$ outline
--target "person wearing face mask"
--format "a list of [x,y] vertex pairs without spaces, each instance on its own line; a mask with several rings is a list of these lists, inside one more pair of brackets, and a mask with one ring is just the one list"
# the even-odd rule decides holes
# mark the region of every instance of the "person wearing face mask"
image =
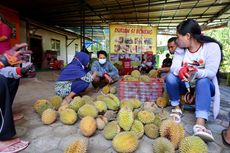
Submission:
[[179,24],[177,27],[177,46],[184,49],[176,49],[170,72],[166,79],[166,86],[169,97],[171,104],[174,108],[170,116],[177,122],[181,121],[182,114],[180,102],[180,94],[184,94],[192,88],[195,92],[195,112],[196,122],[193,128],[194,135],[199,137],[206,141],[215,141],[211,131],[206,128],[205,125],[206,121],[208,121],[208,117],[210,112],[211,99],[214,98],[213,107],[213,114],[215,119],[219,113],[220,101],[220,95],[218,82],[217,78],[217,74],[220,64],[222,57],[222,47],[220,43],[214,39],[207,36],[204,36],[201,32],[201,28],[195,20],[191,19],[187,19]]
[[55,91],[56,95],[60,96],[64,99],[62,103],[62,105],[69,103],[75,96],[84,91],[95,78],[97,75],[97,73],[95,72],[93,73],[88,71],[87,67],[89,64],[89,62],[90,58],[88,54],[84,52],[78,52],[73,59],[66,67],[62,69],[60,74],[55,84]]
[[109,83],[112,83],[118,80],[119,78],[118,70],[117,69],[111,62],[106,59],[107,57],[107,53],[105,51],[101,50],[97,52],[97,56],[98,60],[94,61],[91,67],[91,71],[93,72],[97,72],[98,73],[98,77],[96,77],[92,83],[92,84],[95,88],[99,87],[103,87],[105,85]]

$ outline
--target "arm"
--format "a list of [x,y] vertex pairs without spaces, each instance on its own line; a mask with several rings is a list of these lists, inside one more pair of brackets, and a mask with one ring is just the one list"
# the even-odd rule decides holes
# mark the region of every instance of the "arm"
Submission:
[[21,75],[19,75],[20,71],[19,73],[20,69],[21,68],[13,67],[5,67],[1,69],[0,70],[0,74],[6,77],[7,78],[13,78],[17,79],[21,77]]
[[213,79],[215,77],[217,72],[219,68],[221,57],[221,52],[219,47],[218,44],[214,43],[208,43],[205,49],[207,50],[206,52],[207,56],[206,54],[205,64],[205,68],[203,69],[198,69],[197,76],[197,78],[203,78],[208,77],[206,78]]
[[91,67],[91,71],[93,72],[97,72],[99,74],[97,75],[101,77],[105,74],[104,73],[99,71],[99,65],[97,61],[94,61]]
[[178,76],[179,72],[180,68],[181,70],[182,64],[182,63],[184,55],[184,50],[179,48],[177,48],[174,54],[173,61],[172,59],[172,64],[170,68],[170,72],[177,76]]
[[109,63],[109,67],[110,65],[109,70],[111,71],[108,72],[109,76],[112,76],[110,77],[118,75],[118,71],[116,67],[110,62]]

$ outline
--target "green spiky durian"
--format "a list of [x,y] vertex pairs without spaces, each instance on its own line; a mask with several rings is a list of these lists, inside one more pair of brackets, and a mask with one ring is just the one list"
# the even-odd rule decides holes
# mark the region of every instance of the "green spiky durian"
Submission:
[[145,82],[150,82],[150,80],[149,76],[145,75],[141,75],[139,78],[140,81]]
[[156,104],[154,103],[156,102],[144,102],[144,107],[142,108],[146,111],[150,111],[149,112],[155,113],[159,111],[160,111],[160,110]]
[[134,109],[140,108],[142,104],[140,100],[136,98],[132,98],[132,104]]
[[82,101],[86,103],[84,104],[87,104],[94,105],[94,101],[93,98],[89,97],[91,96],[85,95],[82,97]]
[[174,146],[169,140],[163,137],[158,137],[160,138],[155,139],[153,143],[153,152],[156,153],[175,153]]
[[132,110],[128,107],[125,107],[121,108],[118,114],[118,123],[120,127],[126,131],[129,131],[132,126],[134,120],[134,116]]
[[34,107],[34,109],[39,115],[43,115],[42,114],[46,109],[51,108],[52,108],[52,106],[49,102],[49,101],[44,99],[40,99],[36,101],[33,107]]
[[110,85],[107,85],[102,88],[102,93],[104,94],[108,94],[110,91]]
[[107,95],[109,96],[108,97],[112,99],[117,105],[119,107],[120,106],[120,102],[119,98],[115,95],[111,93]]
[[155,120],[154,118],[153,124],[154,124],[159,127],[160,127],[161,123],[161,118],[159,114],[158,114],[156,115],[155,116]]
[[128,76],[124,78],[124,81],[138,81],[138,78],[132,77],[133,76]]
[[51,106],[52,105],[55,110],[59,110],[58,109],[60,106],[62,102],[62,98],[59,96],[56,95],[54,96],[50,99]]
[[77,96],[70,102],[69,107],[77,112],[81,106],[82,107],[85,103],[85,100],[84,102],[80,96]]
[[105,101],[103,100],[107,97],[106,96],[101,94],[102,95],[98,95],[96,98],[96,101]]
[[168,105],[168,102],[166,98],[162,97],[158,97],[156,101],[156,104],[159,106],[157,107],[164,108]]
[[132,131],[136,134],[138,138],[141,138],[143,136],[144,132],[144,127],[142,123],[143,122],[141,122],[138,120],[134,120],[133,124],[130,131]]
[[79,117],[84,118],[82,117],[90,116],[95,118],[96,116],[97,118],[98,112],[98,111],[94,105],[87,104],[83,105],[81,108],[80,107],[78,111]]
[[115,151],[116,150],[117,152],[130,153],[131,153],[135,151],[138,147],[138,142],[139,144],[137,136],[132,132],[128,131],[130,132],[122,132],[118,134],[113,138],[112,145]]
[[121,101],[121,108],[125,107],[129,107],[132,111],[133,109],[133,102],[132,104],[133,100],[131,99],[124,99],[122,100]]
[[158,71],[156,70],[151,70],[148,74],[148,76],[153,78],[157,78],[158,74]]
[[103,135],[104,137],[109,140],[112,140],[120,131],[121,130],[120,127],[116,121],[112,121],[112,122],[107,123],[105,127],[104,126]]
[[64,153],[86,153],[87,151],[87,146],[85,142],[81,140],[75,140],[75,141],[68,145],[65,150]]
[[143,124],[147,124],[152,123],[154,122],[155,116],[153,113],[146,111],[140,111],[138,114],[138,120],[140,120]]
[[154,139],[158,137],[159,137],[159,127],[158,127],[154,124],[146,124],[144,127],[144,129],[145,135],[152,139]]
[[184,128],[182,125],[183,124],[179,124],[172,120],[164,120],[161,124],[160,129],[160,133],[161,137],[165,137],[171,141],[175,148],[177,148],[177,147],[179,143],[184,137],[185,133]]
[[108,109],[113,110],[118,110],[119,109],[119,105],[117,105],[117,103],[115,101],[108,97],[107,97],[103,100],[106,104]]
[[169,95],[168,95],[167,91],[164,91],[162,97],[164,97],[168,105],[170,105],[169,99]]
[[131,72],[131,76],[137,78],[139,78],[141,74],[138,70],[134,70]]
[[64,109],[64,110],[59,112],[60,115],[60,119],[63,124],[67,124],[68,125],[74,124],[77,120],[77,114],[74,110],[68,108]]
[[44,124],[48,124],[46,125],[51,124],[54,122],[55,122],[56,118],[57,118],[57,114],[56,111],[50,108],[48,109],[46,109],[42,114],[41,119],[43,123]]
[[179,145],[179,153],[208,153],[208,148],[204,141],[199,137],[195,136],[188,136],[181,140],[181,141]]
[[80,130],[83,135],[88,137],[93,135],[96,131],[97,125],[96,126],[96,121],[93,117],[89,116],[87,116],[83,118],[80,122]]
[[69,108],[69,104],[63,104],[65,105],[61,105],[58,110],[59,113],[64,110],[68,108]]
[[107,110],[107,106],[105,102],[101,101],[96,101],[95,104],[95,106],[99,112],[105,112]]

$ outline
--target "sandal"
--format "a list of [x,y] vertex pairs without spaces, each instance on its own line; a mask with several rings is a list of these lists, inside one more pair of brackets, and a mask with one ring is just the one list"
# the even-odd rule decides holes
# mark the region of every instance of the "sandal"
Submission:
[[9,146],[2,150],[0,150],[1,153],[16,153],[23,150],[28,147],[29,143],[30,142],[26,141],[21,140],[17,142],[12,144],[12,145]]
[[198,124],[194,125],[193,129],[194,133],[194,136],[198,136],[199,137],[205,141],[207,142],[211,142],[214,141],[214,136],[213,138],[212,132],[203,126],[201,125],[196,125]]
[[14,113],[13,116],[13,120],[16,121],[20,120],[24,118],[24,115],[20,113]]
[[176,123],[180,123],[181,122],[181,118],[183,114],[181,110],[182,109],[172,109],[170,116]]
[[225,130],[222,130],[221,135],[224,146],[225,145],[229,147],[230,147],[230,143],[226,142],[224,135],[226,133],[227,129],[223,129]]

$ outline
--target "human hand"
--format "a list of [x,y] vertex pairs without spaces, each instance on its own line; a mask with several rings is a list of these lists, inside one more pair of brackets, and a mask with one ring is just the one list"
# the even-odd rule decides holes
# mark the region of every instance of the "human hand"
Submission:
[[27,54],[31,54],[32,52],[28,50],[19,50],[28,46],[27,45],[26,43],[20,43],[22,44],[17,44],[9,50],[4,53],[1,57],[0,59],[4,66],[16,65],[21,63],[24,62],[23,59],[24,55]]
[[189,67],[186,66],[182,67],[179,71],[179,75],[178,75],[181,80],[184,81],[188,81],[188,76],[189,76],[188,72],[188,68]]
[[104,74],[104,77],[110,82],[108,83],[112,83],[113,80],[112,79],[108,74]]

